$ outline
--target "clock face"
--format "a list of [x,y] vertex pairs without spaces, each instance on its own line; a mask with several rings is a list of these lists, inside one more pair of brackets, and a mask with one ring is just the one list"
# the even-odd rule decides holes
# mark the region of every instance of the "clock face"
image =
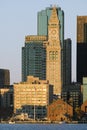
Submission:
[[53,30],[51,31],[53,35],[54,34],[56,33],[56,30]]

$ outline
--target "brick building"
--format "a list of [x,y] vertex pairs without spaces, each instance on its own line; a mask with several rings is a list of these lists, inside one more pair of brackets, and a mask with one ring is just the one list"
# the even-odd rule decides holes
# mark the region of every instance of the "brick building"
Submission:
[[60,99],[57,100],[53,102],[53,103],[48,106],[48,120],[53,121],[62,121],[60,120],[64,121],[62,120],[66,121],[71,120],[71,119],[73,115],[73,107],[62,100]]

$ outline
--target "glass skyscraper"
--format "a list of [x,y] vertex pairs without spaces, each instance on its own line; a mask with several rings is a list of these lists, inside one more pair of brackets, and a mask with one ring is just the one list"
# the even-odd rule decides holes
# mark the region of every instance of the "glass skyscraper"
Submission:
[[43,45],[43,41],[47,39],[46,38],[45,36],[27,36],[25,39],[25,45],[26,46],[22,47],[22,81],[26,81],[26,79],[28,75],[38,77],[41,79],[44,79],[42,80],[46,79],[46,51]]

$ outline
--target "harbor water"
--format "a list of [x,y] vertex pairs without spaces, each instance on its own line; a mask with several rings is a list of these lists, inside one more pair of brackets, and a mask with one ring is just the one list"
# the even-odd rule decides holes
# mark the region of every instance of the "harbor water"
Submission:
[[0,124],[0,130],[87,130],[87,124]]

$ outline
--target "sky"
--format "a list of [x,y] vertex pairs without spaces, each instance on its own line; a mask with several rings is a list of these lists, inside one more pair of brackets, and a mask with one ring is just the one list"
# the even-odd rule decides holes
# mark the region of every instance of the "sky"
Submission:
[[65,20],[64,25],[64,35],[65,39],[70,38],[71,38],[72,42],[72,81],[76,81],[76,32],[77,16],[86,15],[87,15],[87,0],[0,0],[0,69],[9,69],[10,71],[10,84],[12,84],[15,82],[20,82],[21,80],[21,69],[22,49],[23,45],[24,47],[25,37],[27,35],[37,35],[37,13],[42,10],[43,10],[47,7],[50,7],[51,5],[55,6],[54,5],[61,7],[61,8],[64,12],[64,16]]

